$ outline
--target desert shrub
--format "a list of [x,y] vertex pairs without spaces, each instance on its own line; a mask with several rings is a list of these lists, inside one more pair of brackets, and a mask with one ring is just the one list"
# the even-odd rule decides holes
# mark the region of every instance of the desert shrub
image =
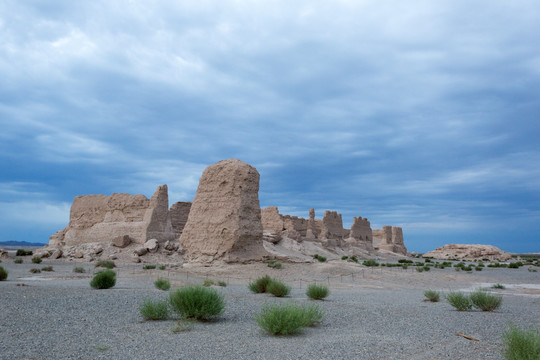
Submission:
[[32,263],[38,264],[42,262],[42,258],[40,257],[33,257],[31,261],[32,261]]
[[166,270],[166,265],[162,265],[158,266],[158,269],[161,270]]
[[18,264],[22,264],[23,263],[23,259],[22,258],[18,258],[14,260],[14,263]]
[[307,289],[306,291],[306,295],[310,298],[316,300],[321,300],[325,298],[329,295],[329,291],[328,287],[324,285],[310,284]]
[[215,289],[196,285],[178,289],[170,293],[169,301],[174,310],[186,318],[193,318],[199,320],[207,320],[211,318],[219,316],[223,313],[225,306],[225,301],[223,296],[218,293]]
[[425,260],[425,263],[430,263],[433,261],[429,258],[425,258],[424,262]]
[[82,267],[74,267],[73,270],[74,273],[84,273],[87,271]]
[[452,305],[456,310],[461,311],[466,311],[471,309],[472,307],[472,303],[470,297],[460,292],[451,292],[446,295],[446,299],[450,305]]
[[281,305],[276,304],[263,306],[262,311],[256,317],[256,321],[263,330],[273,335],[286,335],[298,333],[304,327],[311,326],[322,319],[322,312],[317,306],[299,306],[293,303],[288,303]]
[[517,269],[521,266],[519,264],[521,263],[516,262],[512,262],[508,264],[508,268]]
[[528,270],[530,272],[537,272],[537,270],[529,267]]
[[277,297],[281,297],[286,296],[290,293],[291,289],[291,287],[282,282],[278,280],[273,279],[267,284],[266,288],[266,292],[271,294]]
[[408,265],[407,264],[403,264],[402,267],[402,269],[407,270],[408,269]]
[[370,259],[363,261],[363,263],[364,266],[373,267],[379,266],[379,263],[374,259]]
[[347,260],[349,257],[345,255],[341,257],[341,260]]
[[472,303],[475,307],[480,309],[483,311],[493,311],[500,307],[502,300],[502,296],[499,296],[487,293],[487,292],[479,290],[472,293],[470,296]]
[[207,278],[203,280],[203,286],[208,287],[216,284],[214,280]]
[[36,268],[32,268],[28,271],[31,273],[41,273],[41,269]]
[[217,285],[222,287],[226,287],[227,285],[228,284],[224,281],[221,280],[217,282]]
[[158,278],[154,283],[155,287],[161,290],[165,290],[163,291],[169,290],[171,286],[169,280],[167,279],[162,278]]
[[532,328],[528,330],[520,329],[511,324],[509,328],[503,335],[503,341],[504,345],[503,354],[506,360],[535,360],[540,359],[540,328]]
[[144,265],[143,268],[143,270],[149,270],[156,269],[156,265],[152,265],[148,264],[149,265]]
[[430,271],[430,267],[428,266],[423,266],[423,270],[426,271]]
[[31,250],[18,249],[16,252],[16,256],[29,256],[33,255],[33,251]]
[[8,271],[6,270],[1,266],[0,267],[0,281],[3,281],[7,279],[8,275]]
[[95,267],[103,267],[108,269],[112,269],[117,266],[115,264],[112,260],[100,260],[95,263]]
[[497,289],[505,289],[505,286],[502,284],[498,283],[493,285],[492,284],[492,288]]
[[167,301],[155,301],[148,299],[144,300],[139,309],[142,317],[146,320],[164,320],[168,318],[169,312],[168,305]]
[[474,269],[477,271],[482,271],[483,269],[484,268],[480,266],[476,266]]
[[416,267],[416,271],[419,272],[423,272],[424,270],[424,268],[422,267]]
[[248,287],[252,292],[257,293],[264,293],[266,292],[266,288],[268,284],[272,279],[267,275],[265,275],[265,276],[257,278],[256,280],[248,285]]
[[273,268],[277,269],[281,269],[282,268],[282,264],[273,260],[269,260],[267,263],[267,266]]
[[326,257],[318,255],[316,258],[319,262],[324,262],[328,259]]
[[398,263],[403,264],[412,264],[413,262],[412,260],[408,259],[400,259],[399,258]]
[[40,269],[43,271],[51,272],[54,271],[53,268],[53,266],[51,265],[47,266],[45,266]]
[[440,293],[434,290],[428,289],[424,291],[424,295],[429,301],[434,302],[438,302],[440,298]]
[[350,259],[350,261],[357,263],[359,262],[357,257],[355,256],[351,256]]
[[90,283],[90,286],[96,289],[107,289],[112,287],[115,286],[116,282],[116,273],[109,269],[108,270],[104,270],[96,273]]

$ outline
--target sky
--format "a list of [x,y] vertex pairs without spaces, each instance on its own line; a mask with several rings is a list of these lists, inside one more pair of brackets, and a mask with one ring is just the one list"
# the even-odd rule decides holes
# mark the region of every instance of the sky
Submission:
[[75,1],[4,0],[0,4],[0,239],[48,243],[48,237],[68,224],[71,202],[76,195],[123,193],[152,195],[158,185],[169,184],[169,203],[193,200],[203,168],[224,159],[237,158],[256,167],[261,176],[259,196],[261,207],[278,206],[281,213],[307,217],[311,207],[321,219],[326,209],[341,212],[345,227],[350,227],[354,216],[368,217],[373,229],[387,225],[402,226],[408,250],[424,252],[449,243],[490,244],[512,252],[540,252],[540,2],[534,0],[415,0],[254,1],[248,0],[147,1],[109,0]]

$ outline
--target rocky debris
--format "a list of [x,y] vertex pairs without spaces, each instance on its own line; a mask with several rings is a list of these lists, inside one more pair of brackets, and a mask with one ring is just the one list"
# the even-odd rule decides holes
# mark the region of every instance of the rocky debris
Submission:
[[131,257],[131,261],[135,263],[140,263],[141,261],[141,259],[137,256],[136,255]]
[[133,252],[135,254],[138,256],[144,256],[148,251],[146,247],[144,246],[140,246],[136,248],[135,248]]
[[267,254],[262,243],[263,229],[261,219],[261,213],[258,196],[259,184],[259,173],[255,168],[237,159],[230,159],[221,161],[206,168],[203,173],[189,214],[188,220],[183,230],[180,241],[186,252],[186,260],[193,262],[211,263],[216,260],[223,260],[227,262],[243,262],[251,260],[260,260]]
[[154,237],[160,241],[171,240],[175,238],[168,209],[168,192],[167,185],[162,185],[157,187],[156,191],[150,200],[143,195],[132,195],[123,193],[108,195],[91,195],[77,196],[74,200],[71,208],[69,225],[50,237],[50,245],[56,247],[66,245],[78,245],[91,242],[109,242],[111,238],[128,235],[133,242],[141,244]]
[[64,252],[60,249],[55,249],[57,250],[54,250],[50,256],[51,259],[58,259],[62,257],[63,253]]
[[102,253],[103,252],[103,248],[102,247],[98,247],[94,249],[93,253],[96,255],[98,255]]
[[114,238],[111,243],[111,245],[120,248],[124,248],[131,244],[131,237],[130,239],[129,235],[122,235],[124,236],[119,236]]
[[282,232],[268,231],[264,231],[263,234],[263,240],[274,244],[278,243],[282,238],[281,233]]
[[144,246],[148,251],[149,253],[153,253],[157,252],[159,248],[159,244],[157,240],[158,239],[149,239],[144,245]]
[[8,256],[8,251],[4,250],[5,249],[0,249],[0,258],[7,258]]
[[512,258],[511,254],[491,245],[483,245],[475,244],[477,245],[461,244],[450,244],[439,247],[432,251],[428,252],[423,255],[424,258],[432,258],[444,260],[445,259],[472,260],[480,260],[484,259],[504,261]]
[[173,251],[177,251],[179,249],[180,245],[179,243],[170,241],[166,241],[168,242],[165,242],[164,246],[163,246],[165,250]]
[[47,249],[43,250],[38,250],[34,251],[33,256],[36,257],[45,258],[49,258],[52,252],[53,251],[46,250]]
[[84,258],[84,254],[81,252],[75,252],[75,254],[73,256],[76,258],[80,259]]

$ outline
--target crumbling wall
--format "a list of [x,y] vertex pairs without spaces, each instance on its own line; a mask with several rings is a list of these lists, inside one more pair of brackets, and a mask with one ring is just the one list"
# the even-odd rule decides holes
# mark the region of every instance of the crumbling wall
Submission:
[[284,225],[283,216],[279,212],[278,207],[274,206],[270,206],[272,207],[267,207],[261,210],[261,220],[263,228],[263,231],[268,232],[277,233],[281,233],[284,229]]
[[404,244],[403,232],[401,227],[392,227],[392,241],[394,248],[394,252],[404,255],[407,255],[407,250]]
[[326,244],[330,247],[341,246],[341,242],[343,239],[344,231],[343,227],[342,216],[335,211],[331,211],[327,210],[323,216],[321,233],[320,237],[327,240]]
[[176,239],[178,239],[182,233],[188,218],[191,207],[191,202],[176,202],[170,207],[169,212],[171,220],[172,227],[175,234]]
[[359,247],[364,249],[368,251],[373,251],[373,235],[370,223],[367,218],[357,217],[353,217],[353,223],[350,230],[347,243],[350,245]]

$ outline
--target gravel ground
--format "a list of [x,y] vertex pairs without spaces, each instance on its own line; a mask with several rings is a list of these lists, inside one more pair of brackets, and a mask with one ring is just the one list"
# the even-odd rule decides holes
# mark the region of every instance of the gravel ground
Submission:
[[[188,276],[158,270],[142,271],[140,265],[120,266],[116,287],[106,290],[95,290],[89,287],[90,274],[72,274],[73,263],[46,260],[40,265],[31,264],[27,258],[24,264],[15,264],[9,259],[0,264],[10,272],[8,280],[0,283],[0,359],[501,359],[501,336],[510,322],[525,327],[540,324],[540,276],[525,269],[486,269],[481,272],[469,274],[448,269],[419,273],[385,269],[379,272],[356,265],[332,264],[285,264],[282,270],[267,269],[264,264],[240,265],[216,268],[193,268],[190,282],[199,282],[209,274],[230,281],[229,286],[216,288],[224,294],[227,304],[225,313],[219,320],[194,324],[192,329],[177,333],[171,331],[177,324],[176,320],[142,322],[138,309],[143,299],[167,299],[168,293],[154,288],[153,281],[158,276],[170,277],[177,285]],[[318,303],[325,313],[322,323],[295,336],[275,337],[262,332],[253,319],[264,303]],[[493,314],[479,311],[457,312],[444,301],[433,303],[423,301],[423,290],[430,288],[441,290],[460,289],[471,290],[479,286],[494,283],[507,284],[507,290],[498,290],[503,296],[503,306]],[[279,299],[265,294],[251,294],[246,287],[248,280],[264,273],[280,277],[294,286],[291,296]],[[304,293],[307,280],[330,278],[331,295],[327,300],[315,302],[307,299]],[[29,274],[29,268],[54,265],[54,273]],[[464,333],[480,340],[473,341],[457,336],[456,332]],[[356,271],[356,277],[346,277],[351,270]],[[93,267],[86,263],[85,268],[93,271]]]

